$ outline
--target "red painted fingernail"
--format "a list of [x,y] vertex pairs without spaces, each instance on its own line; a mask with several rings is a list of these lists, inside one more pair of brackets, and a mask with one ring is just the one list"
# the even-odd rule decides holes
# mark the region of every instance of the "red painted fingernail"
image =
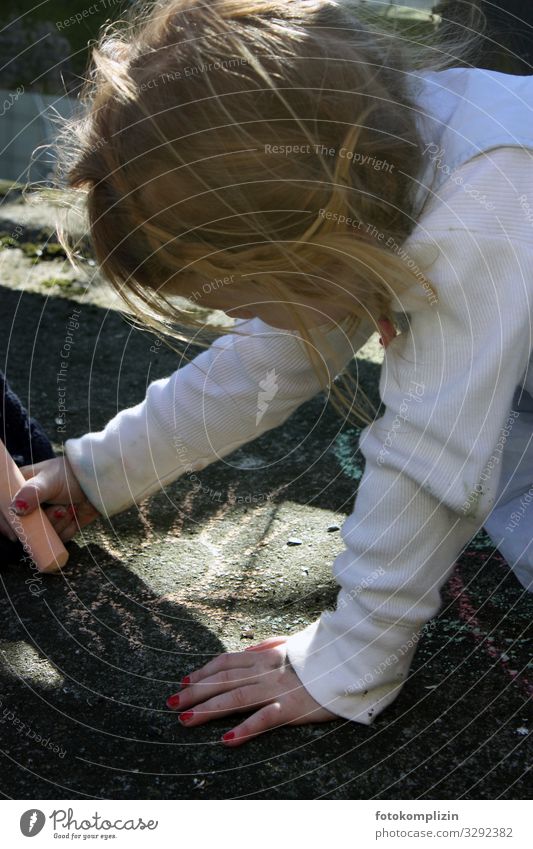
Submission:
[[176,709],[179,705],[179,703],[180,699],[178,694],[174,694],[169,697],[166,702],[167,706],[172,709]]
[[190,676],[185,676],[181,681],[181,686],[186,686],[190,684]]
[[17,511],[24,511],[28,510],[29,506],[27,502],[24,500],[20,499],[16,499],[14,503],[15,507]]
[[222,736],[222,740],[226,742],[234,739],[236,735],[235,736],[235,732],[231,731],[229,731]]
[[181,713],[179,716],[179,720],[183,722],[187,722],[191,720],[194,716],[194,712],[192,711],[188,711]]
[[63,518],[66,514],[64,509],[56,509],[53,514],[55,518],[59,519]]

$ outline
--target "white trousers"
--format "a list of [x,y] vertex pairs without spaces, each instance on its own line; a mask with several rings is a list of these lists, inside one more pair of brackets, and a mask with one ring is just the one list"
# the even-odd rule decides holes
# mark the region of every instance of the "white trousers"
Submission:
[[522,585],[533,593],[533,367],[530,367],[528,376],[523,386],[518,387],[514,397],[512,410],[518,413],[502,451],[500,481],[498,491],[498,500],[495,507],[485,522],[484,528]]

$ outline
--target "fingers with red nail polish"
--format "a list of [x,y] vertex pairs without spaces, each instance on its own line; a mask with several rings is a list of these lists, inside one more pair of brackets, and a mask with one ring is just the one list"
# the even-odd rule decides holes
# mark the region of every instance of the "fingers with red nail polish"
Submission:
[[191,729],[214,720],[219,720],[232,714],[251,714],[219,738],[222,743],[232,748],[239,746],[265,732],[283,725],[295,725],[317,722],[327,722],[335,720],[336,716],[316,702],[302,684],[287,659],[286,637],[277,636],[266,640],[244,651],[220,654],[182,679],[180,693],[170,697],[166,704],[172,709],[179,708],[179,721]]
[[13,508],[14,512],[18,515],[24,515],[28,511],[29,507],[28,502],[23,499],[16,499],[13,503]]
[[[167,698],[166,704],[170,709],[175,710],[179,707],[180,703],[180,693],[175,693]],[[190,676],[186,676],[180,681],[180,686],[183,688],[191,684]]]
[[89,502],[80,487],[67,458],[63,456],[19,468],[26,482],[13,495],[10,507],[18,516],[31,515],[40,505],[63,543],[67,541],[77,534],[83,527],[98,518],[99,514]]
[[43,505],[44,511],[56,532],[61,538],[61,534],[65,531],[65,529],[71,526],[73,520],[71,512],[70,514],[66,507],[60,504],[52,504],[47,506]]

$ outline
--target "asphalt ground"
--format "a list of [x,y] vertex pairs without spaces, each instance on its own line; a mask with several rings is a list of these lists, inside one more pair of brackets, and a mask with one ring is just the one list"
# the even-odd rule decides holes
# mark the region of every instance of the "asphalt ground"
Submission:
[[[184,477],[140,506],[88,528],[69,544],[70,562],[61,575],[38,575],[27,564],[1,563],[0,670],[0,790],[6,798],[57,799],[331,798],[336,799],[531,799],[531,697],[533,693],[533,594],[526,593],[482,531],[462,554],[442,594],[442,609],[420,640],[409,678],[398,698],[369,727],[341,720],[330,724],[277,730],[231,752],[217,742],[229,721],[215,722],[194,730],[182,728],[164,703],[183,675],[223,650],[235,650],[273,634],[294,633],[335,603],[336,591],[330,564],[343,545],[338,532],[327,530],[349,514],[364,464],[357,448],[357,429],[343,423],[320,395],[301,407],[287,423],[199,473],[197,482]],[[0,267],[0,367],[27,406],[46,428],[58,452],[64,439],[101,428],[118,410],[141,401],[149,381],[172,373],[179,356],[128,324],[116,311],[84,300],[82,292],[57,285],[41,288],[10,281],[10,257],[19,253],[9,250]],[[56,376],[67,322],[74,308],[81,310],[68,370],[66,432],[59,432]],[[379,365],[364,358],[353,362],[362,387],[375,398]],[[287,546],[290,537],[299,537],[301,545]]]

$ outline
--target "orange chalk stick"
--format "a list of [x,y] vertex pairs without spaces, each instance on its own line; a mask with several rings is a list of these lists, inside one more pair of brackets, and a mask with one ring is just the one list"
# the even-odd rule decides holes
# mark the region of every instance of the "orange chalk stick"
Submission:
[[58,570],[67,563],[69,555],[44,512],[40,507],[27,516],[19,516],[9,509],[12,501],[17,492],[26,481],[0,439],[0,509],[23,545],[25,553],[31,557],[40,572],[53,572]]

